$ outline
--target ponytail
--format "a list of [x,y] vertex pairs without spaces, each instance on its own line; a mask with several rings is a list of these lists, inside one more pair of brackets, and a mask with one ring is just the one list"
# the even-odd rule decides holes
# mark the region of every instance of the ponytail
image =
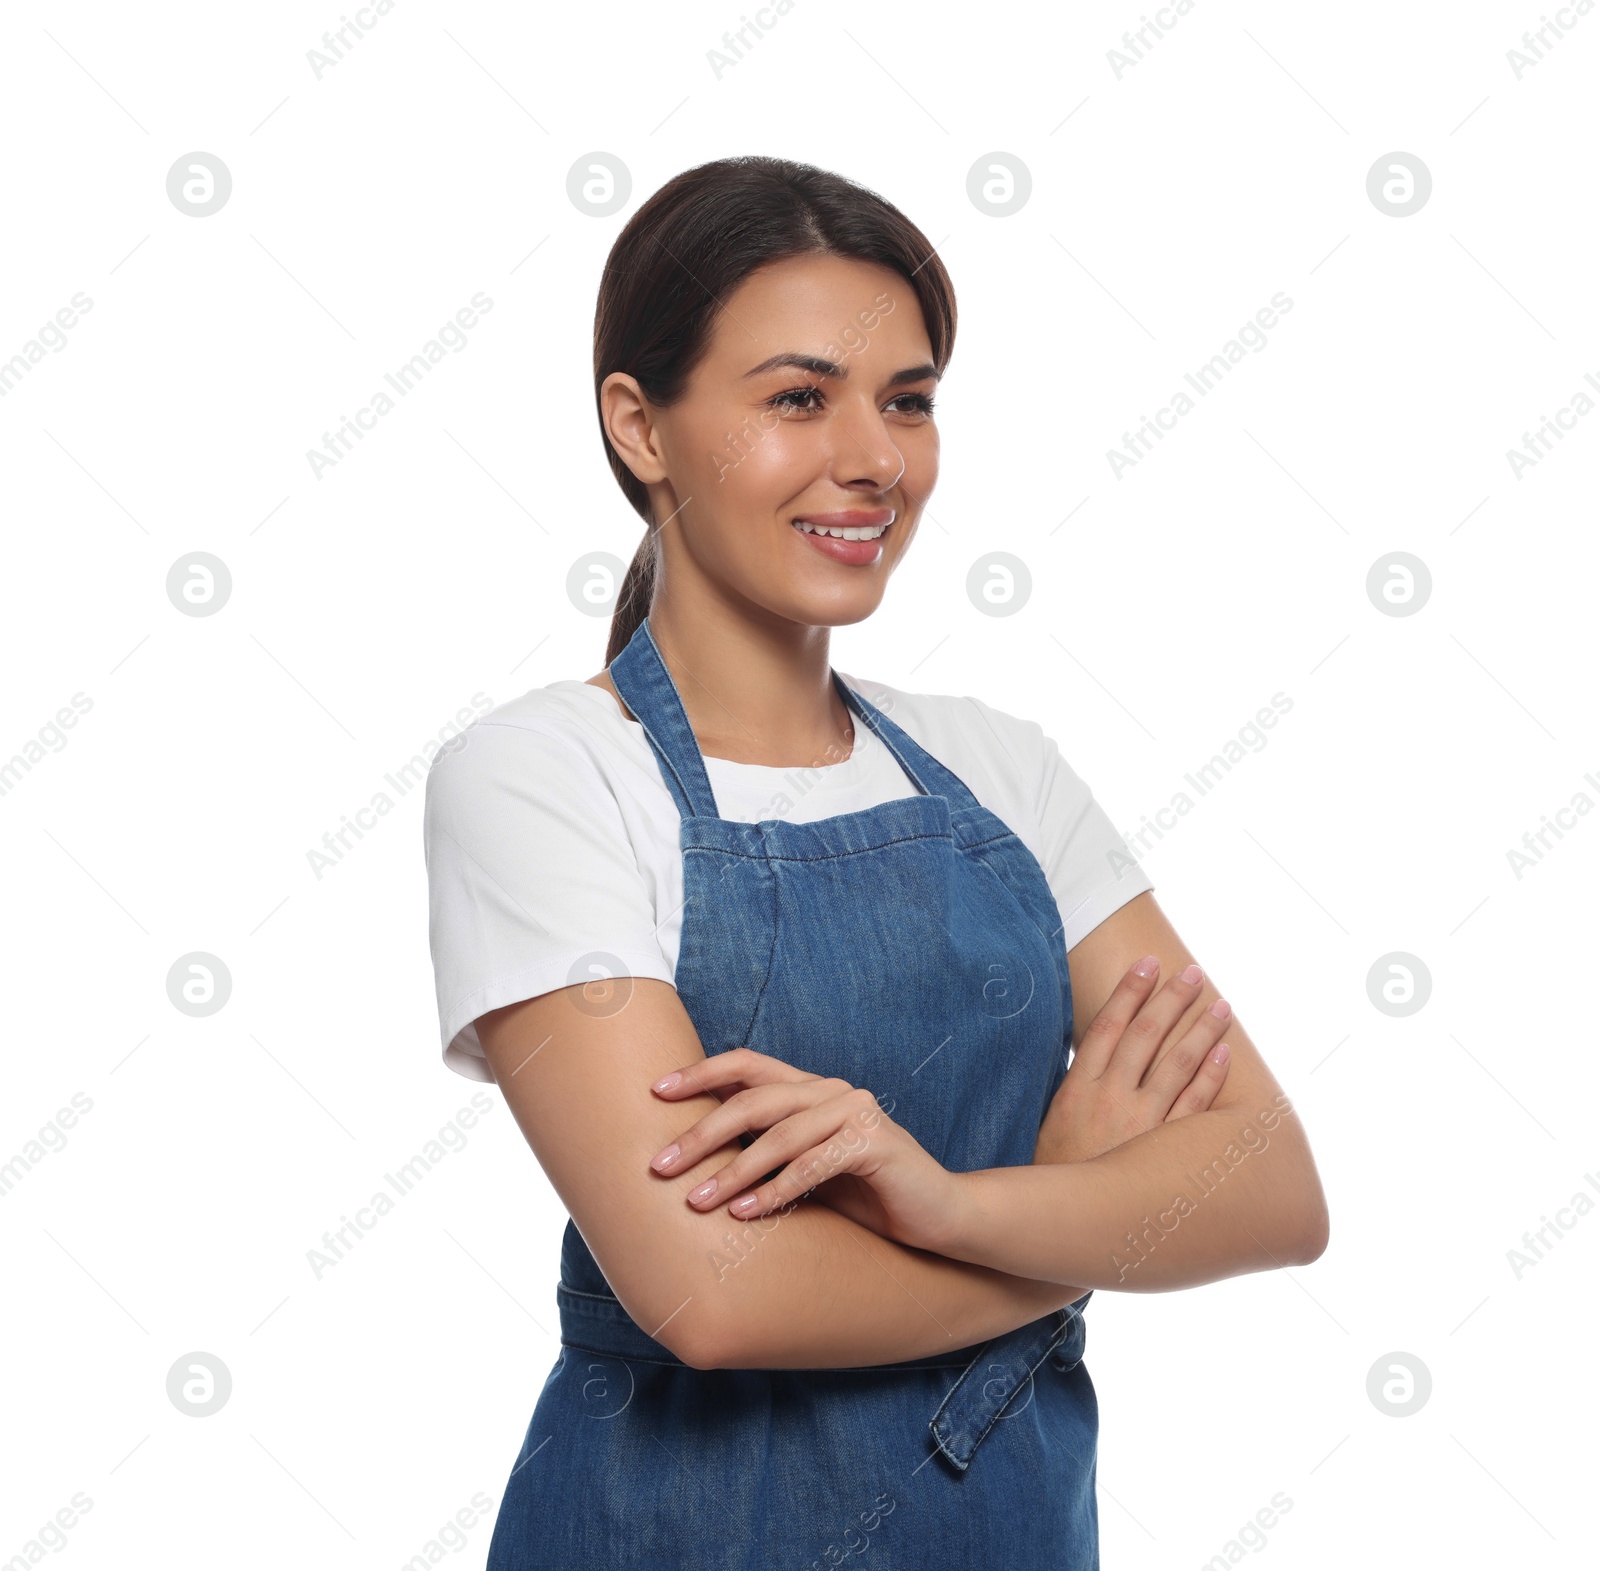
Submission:
[[649,528],[627,571],[615,604],[604,662],[609,665],[628,644],[649,613],[654,592],[656,574],[657,534],[654,528]]

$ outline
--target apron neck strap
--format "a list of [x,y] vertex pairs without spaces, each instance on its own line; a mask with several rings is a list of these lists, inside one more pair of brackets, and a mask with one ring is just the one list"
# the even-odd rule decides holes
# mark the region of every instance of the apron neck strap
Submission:
[[660,761],[664,779],[683,817],[719,817],[701,752],[679,694],[655,642],[647,617],[608,668],[612,681],[631,713],[642,725],[648,742]]
[[[648,741],[661,764],[663,777],[682,817],[720,818],[702,753],[676,687],[653,636],[647,617],[607,670],[628,709],[643,728]],[[887,747],[920,793],[948,798],[953,807],[975,806],[975,799],[964,783],[830,668],[830,675],[842,699]]]
[[833,676],[836,687],[847,702],[886,746],[921,793],[947,798],[953,808],[979,805],[963,781],[929,753],[883,712],[846,684],[836,671]]

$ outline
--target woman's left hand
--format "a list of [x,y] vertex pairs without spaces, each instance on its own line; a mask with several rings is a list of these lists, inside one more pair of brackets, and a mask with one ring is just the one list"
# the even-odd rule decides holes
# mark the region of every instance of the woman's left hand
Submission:
[[[840,1079],[812,1075],[776,1058],[739,1047],[684,1066],[652,1088],[665,1099],[709,1092],[723,1097],[721,1106],[704,1116],[650,1163],[654,1171],[668,1176],[691,1169],[704,1156],[746,1134],[764,1133],[687,1196],[688,1204],[703,1213],[722,1203],[741,1222],[786,1207],[821,1185],[815,1198],[889,1239],[913,1247],[934,1249],[956,1208],[958,1179],[880,1108],[872,1093]],[[773,1179],[757,1182],[780,1167]]]

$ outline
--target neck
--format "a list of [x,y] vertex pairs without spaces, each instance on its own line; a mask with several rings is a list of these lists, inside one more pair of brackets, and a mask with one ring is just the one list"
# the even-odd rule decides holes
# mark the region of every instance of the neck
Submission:
[[819,767],[843,761],[852,751],[852,717],[832,684],[830,669],[830,628],[803,625],[764,615],[743,616],[724,605],[682,607],[670,594],[658,593],[649,624],[705,756],[779,767]]

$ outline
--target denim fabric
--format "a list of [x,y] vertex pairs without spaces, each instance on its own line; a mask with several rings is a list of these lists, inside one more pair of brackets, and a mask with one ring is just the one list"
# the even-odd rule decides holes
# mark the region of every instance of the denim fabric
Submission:
[[[1083,1299],[986,1343],[892,1364],[854,1368],[693,1370],[651,1337],[623,1310],[572,1222],[563,1235],[558,1303],[563,1347],[544,1384],[500,1506],[487,1571],[694,1567],[698,1571],[801,1571],[867,1555],[871,1571],[919,1571],[975,1564],[1099,1571],[1095,1485],[1098,1409],[1084,1354]],[[885,1110],[952,1171],[1029,1164],[1045,1108],[1066,1072],[1073,1013],[1059,914],[1042,868],[1012,830],[882,712],[833,675],[840,696],[895,754],[919,794],[820,821],[740,823],[719,818],[701,752],[646,621],[610,667],[613,682],[645,732],[680,811],[686,902],[675,985],[709,1056],[742,1045],[874,1091]]]

